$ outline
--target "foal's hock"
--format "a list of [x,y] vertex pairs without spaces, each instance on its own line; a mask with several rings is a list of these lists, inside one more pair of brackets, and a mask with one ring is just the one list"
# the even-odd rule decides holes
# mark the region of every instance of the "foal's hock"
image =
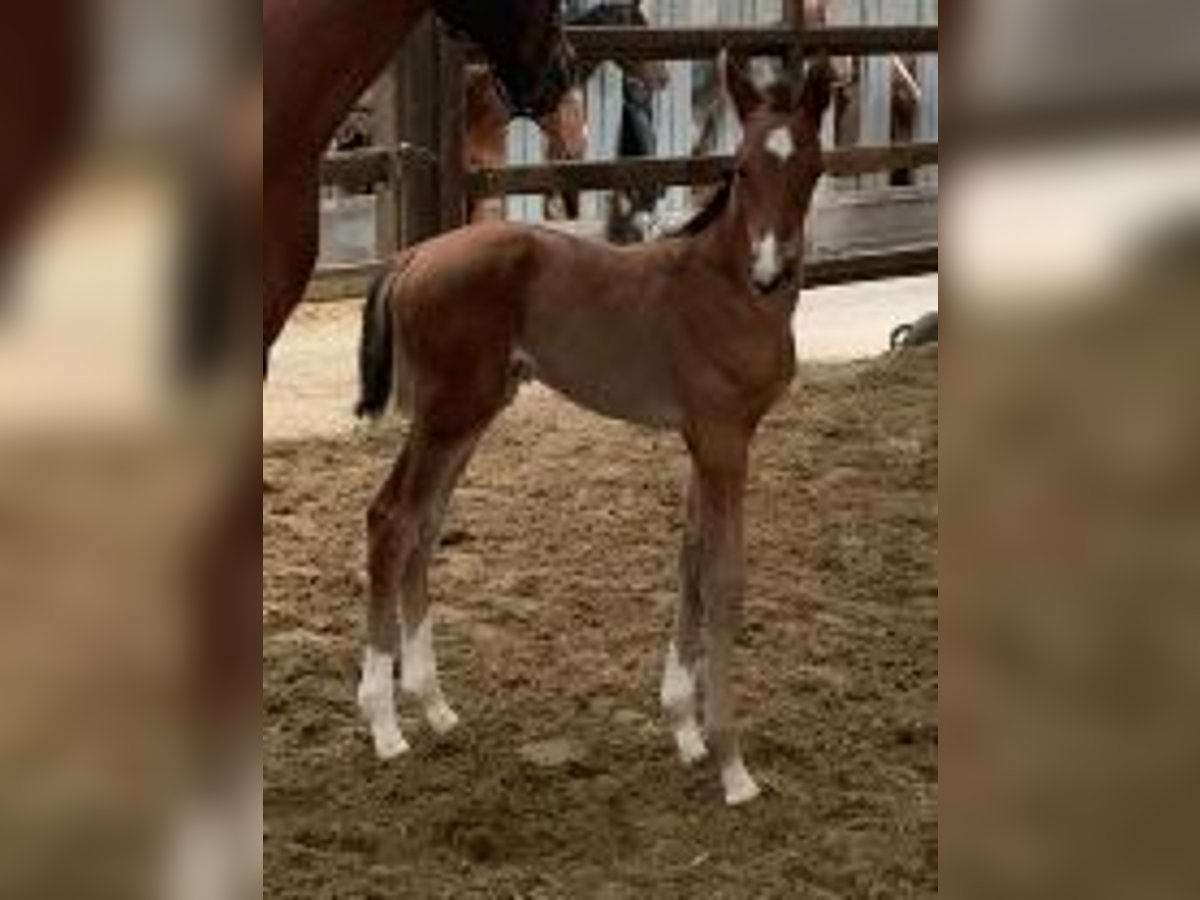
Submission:
[[661,701],[683,762],[693,763],[713,754],[728,804],[748,802],[760,793],[742,760],[731,685],[734,644],[740,626],[744,586],[743,507],[749,446],[760,419],[788,386],[795,368],[791,321],[799,290],[805,218],[821,168],[819,125],[831,97],[828,65],[816,63],[797,92],[762,95],[736,66],[725,60],[721,69],[744,132],[729,183],[681,234],[648,244],[620,248],[532,227],[493,222],[455,231],[404,253],[374,289],[363,318],[361,413],[379,415],[395,392],[412,417],[407,443],[367,517],[370,586],[368,640],[358,698],[381,758],[395,757],[409,746],[399,728],[394,697],[395,654],[400,653],[402,688],[417,699],[433,731],[446,732],[459,721],[442,693],[436,669],[426,574],[450,496],[480,437],[525,379],[534,378],[587,408],[616,419],[679,431],[692,459],[681,560],[681,595],[661,685]]

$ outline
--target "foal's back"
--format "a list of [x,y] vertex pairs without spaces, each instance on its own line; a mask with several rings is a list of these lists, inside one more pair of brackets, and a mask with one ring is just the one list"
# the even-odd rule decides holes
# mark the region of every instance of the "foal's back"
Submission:
[[394,291],[403,344],[416,378],[463,364],[464,359],[482,359],[488,368],[516,363],[520,369],[586,407],[603,414],[654,426],[678,425],[680,402],[674,387],[667,349],[675,316],[672,297],[684,296],[678,283],[680,248],[670,241],[626,249],[545,229],[509,223],[482,223],[441,236],[416,249],[400,271]]

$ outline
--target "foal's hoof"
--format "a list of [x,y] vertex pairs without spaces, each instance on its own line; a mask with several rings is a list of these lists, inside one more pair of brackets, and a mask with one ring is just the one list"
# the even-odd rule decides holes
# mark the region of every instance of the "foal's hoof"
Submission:
[[446,703],[442,702],[429,707],[426,711],[426,718],[433,732],[440,736],[445,736],[459,726],[461,720],[457,713]]
[[747,771],[743,761],[739,759],[728,764],[722,771],[721,776],[726,805],[732,807],[746,804],[757,798],[761,793],[761,789]]
[[691,766],[705,759],[709,753],[697,722],[693,721],[679,727],[674,734],[679,757],[684,766]]
[[372,735],[375,752],[378,759],[382,761],[388,761],[396,758],[408,752],[410,747],[399,728],[394,725],[380,725],[372,727]]

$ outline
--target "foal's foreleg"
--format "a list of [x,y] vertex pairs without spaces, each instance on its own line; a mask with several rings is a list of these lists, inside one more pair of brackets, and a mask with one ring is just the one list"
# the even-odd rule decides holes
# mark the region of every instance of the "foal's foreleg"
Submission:
[[703,655],[703,608],[700,589],[701,534],[700,530],[698,474],[693,472],[686,489],[684,530],[680,556],[680,594],[673,639],[669,645],[660,696],[664,712],[672,729],[681,760],[686,764],[697,762],[708,754],[698,721],[699,678]]
[[707,642],[707,677],[705,697],[705,723],[708,737],[718,763],[727,805],[737,805],[758,797],[759,789],[744,765],[736,721],[732,678],[735,641],[740,628],[745,580],[744,547],[744,502],[747,448],[745,441],[728,436],[710,446],[700,446],[697,461],[700,471],[699,509],[701,538],[700,590],[704,611]]

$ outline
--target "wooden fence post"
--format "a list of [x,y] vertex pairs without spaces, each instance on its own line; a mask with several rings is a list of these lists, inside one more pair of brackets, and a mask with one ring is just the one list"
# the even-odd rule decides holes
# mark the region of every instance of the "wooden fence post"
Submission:
[[465,144],[465,75],[464,70],[466,55],[462,44],[445,33],[440,27],[437,36],[438,80],[436,85],[438,142],[436,148],[438,167],[437,177],[439,225],[442,232],[463,226],[467,219],[467,190]]
[[[890,55],[867,56],[861,60],[860,109],[860,143],[872,146],[887,145],[890,141],[891,105],[890,74]],[[862,19],[865,25],[876,26],[886,24],[895,17],[894,9],[882,0],[862,0]],[[858,184],[859,189],[882,190],[887,184],[887,176],[883,174],[872,174],[860,177]]]
[[[789,52],[783,61],[785,77],[793,84],[800,84],[804,73],[805,58],[803,50],[798,47]],[[783,7],[783,21],[801,34],[809,26],[805,21],[803,3],[799,0],[792,0]]]
[[431,12],[424,17],[406,41],[397,68],[397,89],[400,150],[399,163],[401,187],[400,237],[402,246],[409,246],[434,235],[440,230],[441,216],[439,208],[437,147],[441,137],[439,126],[438,106],[440,101],[436,22]]
[[[374,145],[393,153],[400,142],[399,112],[401,108],[398,80],[399,60],[394,60],[376,84],[372,97],[372,132]],[[403,216],[399,174],[395,166],[388,166],[386,181],[379,185],[375,194],[376,252],[377,258],[385,260],[390,258],[400,246]]]
[[[939,136],[939,56],[931,54],[923,54],[918,57],[917,77],[922,91],[922,98],[919,110],[917,138],[924,141],[937,141]],[[921,25],[938,25],[938,0],[921,0]],[[938,185],[938,167],[927,167],[919,170],[918,183],[929,185]]]

